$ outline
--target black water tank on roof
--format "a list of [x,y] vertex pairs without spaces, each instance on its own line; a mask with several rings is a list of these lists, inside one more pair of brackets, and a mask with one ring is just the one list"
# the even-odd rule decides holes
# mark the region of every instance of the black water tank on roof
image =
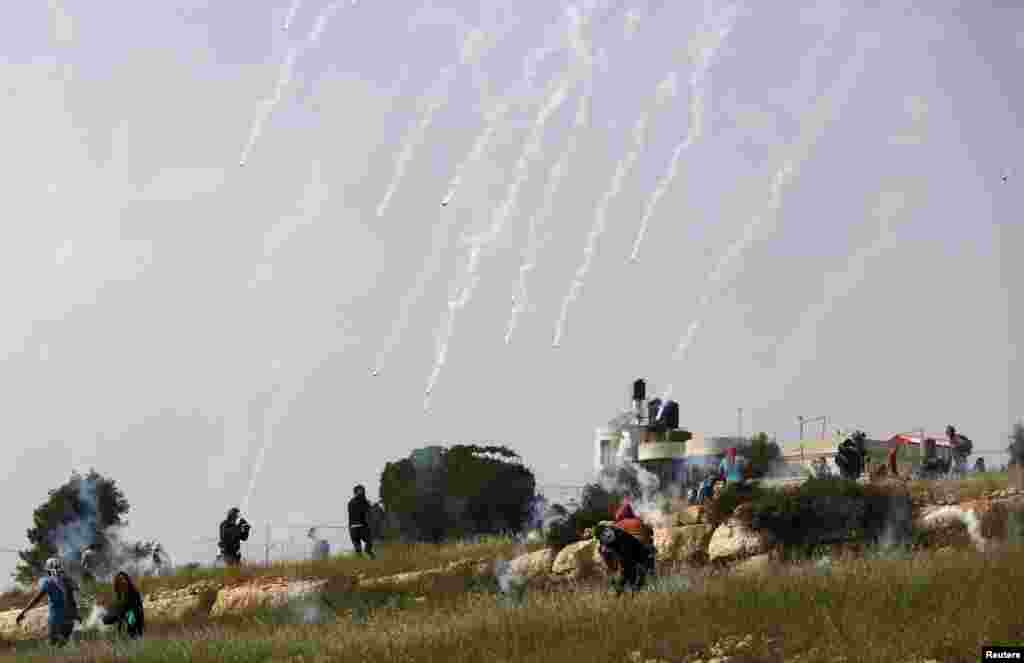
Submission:
[[679,426],[679,405],[676,401],[669,400],[665,405],[662,415],[662,420],[665,426],[670,430],[676,430]]
[[633,401],[643,401],[646,397],[646,393],[645,389],[646,385],[645,380],[641,379],[637,379],[633,384]]

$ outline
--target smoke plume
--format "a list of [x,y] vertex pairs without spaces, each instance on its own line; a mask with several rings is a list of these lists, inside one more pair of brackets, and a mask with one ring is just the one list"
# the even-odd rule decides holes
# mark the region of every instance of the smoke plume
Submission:
[[59,525],[50,533],[49,542],[59,557],[67,562],[68,572],[80,582],[83,573],[88,572],[101,581],[109,581],[117,571],[124,570],[134,575],[153,575],[171,567],[172,561],[160,544],[127,543],[122,536],[124,525],[113,525],[100,531],[98,482],[88,476],[78,481],[77,494],[80,508],[74,519]]
[[694,69],[689,79],[690,95],[690,126],[686,137],[674,150],[667,173],[663,175],[645,206],[639,229],[630,256],[631,262],[637,262],[640,246],[646,235],[650,220],[658,204],[675,178],[682,155],[702,136],[703,128],[705,89],[705,78],[715,55],[731,31],[737,16],[737,7],[733,5],[726,9],[717,21],[717,26],[711,26],[711,16],[706,16],[705,25],[698,37],[705,37],[694,42],[691,58],[694,62]]
[[300,54],[318,45],[320,39],[330,19],[341,5],[340,0],[326,7],[317,18],[304,46],[293,46],[289,48],[281,67],[278,79],[272,94],[264,103],[262,110],[257,115],[251,128],[249,138],[242,152],[239,162],[239,166],[245,166],[257,141],[262,133],[264,125],[281,101],[285,89],[290,85],[294,72],[294,68]]
[[526,597],[527,579],[513,571],[511,562],[503,559],[496,559],[494,566],[494,574],[498,587],[501,600],[508,605],[517,606],[522,605]]
[[72,521],[59,524],[49,535],[49,542],[62,559],[77,559],[84,547],[94,544],[99,533],[99,508],[97,491],[98,487],[97,481],[89,477],[85,477],[78,482],[77,489],[80,511]]
[[[598,474],[597,481],[601,488],[609,493],[623,495],[630,495],[630,503],[636,515],[654,527],[662,527],[671,526],[673,518],[667,513],[667,501],[679,497],[679,488],[674,485],[663,488],[658,477],[638,464],[628,459],[623,450],[630,446],[629,431],[623,431],[624,439],[614,465]],[[633,492],[638,486],[639,490],[638,495]]]

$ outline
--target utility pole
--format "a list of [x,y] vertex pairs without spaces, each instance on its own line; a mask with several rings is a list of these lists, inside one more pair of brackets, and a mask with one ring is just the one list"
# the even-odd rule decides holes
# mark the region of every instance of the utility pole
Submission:
[[269,557],[270,549],[270,543],[271,525],[267,521],[265,531],[265,566],[269,567],[270,563]]
[[737,436],[739,444],[742,441],[743,435],[743,408],[738,408],[738,434]]

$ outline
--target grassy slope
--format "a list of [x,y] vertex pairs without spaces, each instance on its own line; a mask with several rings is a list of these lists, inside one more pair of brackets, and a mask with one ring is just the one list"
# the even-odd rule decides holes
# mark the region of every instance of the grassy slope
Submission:
[[[749,660],[777,660],[814,649],[846,654],[851,661],[900,661],[926,657],[946,661],[975,660],[981,644],[1024,641],[1024,549],[1006,549],[985,555],[967,551],[936,556],[836,563],[830,575],[771,575],[760,578],[713,578],[703,581],[704,591],[658,591],[616,601],[594,590],[530,592],[523,607],[511,607],[490,591],[449,591],[430,596],[425,603],[379,594],[375,601],[363,595],[355,602],[331,595],[342,616],[322,609],[327,624],[303,625],[293,609],[174,624],[151,623],[148,640],[134,655],[136,661],[199,661],[341,660],[467,663],[471,661],[625,661],[628,653],[639,649],[647,656],[680,662],[726,636],[756,634]],[[498,540],[475,544],[385,546],[376,562],[341,557],[325,562],[201,572],[141,581],[144,593],[206,579],[228,584],[257,575],[300,577],[377,576],[440,567],[448,562],[468,558],[509,558],[528,550],[520,545]],[[960,482],[911,484],[912,494],[953,492],[966,498],[1006,487],[1006,475],[991,475]],[[116,658],[110,642],[86,642],[66,655],[67,660],[112,661]],[[18,644],[19,658],[33,658],[34,644]],[[913,624],[912,638],[904,633]]]
[[[356,660],[371,663],[444,661],[448,663],[583,661],[626,661],[631,650],[670,661],[683,661],[728,636],[755,635],[748,660],[778,660],[819,650],[810,660],[829,660],[841,651],[849,661],[905,661],[930,658],[946,661],[975,661],[982,644],[1024,642],[1024,550],[1016,548],[983,555],[969,551],[905,559],[838,562],[828,571],[693,580],[688,591],[679,585],[616,600],[595,590],[527,594],[524,605],[511,607],[489,593],[469,593],[402,609],[380,609],[362,621],[346,617],[321,625],[286,624],[282,618],[243,618],[155,634],[132,653],[134,661],[299,661]],[[93,641],[66,653],[65,660],[115,661],[111,643]]]

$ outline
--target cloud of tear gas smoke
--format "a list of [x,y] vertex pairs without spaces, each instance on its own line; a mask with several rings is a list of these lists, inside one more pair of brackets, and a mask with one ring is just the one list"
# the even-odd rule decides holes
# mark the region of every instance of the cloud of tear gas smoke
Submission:
[[[868,50],[877,47],[879,39],[877,33],[865,33],[859,36],[856,52],[853,57],[843,68],[832,87],[820,97],[811,112],[810,118],[802,122],[800,134],[789,154],[775,174],[767,207],[764,213],[756,215],[744,226],[742,236],[733,243],[721,257],[706,279],[708,288],[701,296],[698,302],[698,310],[704,309],[711,303],[713,288],[721,279],[724,269],[741,256],[753,241],[756,233],[763,224],[767,223],[769,231],[774,228],[781,202],[783,186],[791,180],[799,165],[805,161],[837,110],[843,106],[857,80],[863,71]],[[678,360],[684,356],[694,341],[701,324],[701,317],[697,317],[691,324],[676,349],[673,359]]]
[[417,276],[413,286],[405,295],[400,303],[399,314],[382,348],[375,361],[372,375],[379,375],[387,358],[396,346],[401,336],[407,328],[410,312],[414,303],[420,300],[428,282],[433,279],[439,269],[442,254],[450,242],[451,228],[456,219],[451,215],[443,215],[441,221],[434,226],[431,249],[420,272]]
[[523,582],[523,578],[513,571],[511,563],[508,560],[498,559],[495,562],[495,577],[498,582],[500,590],[504,593],[510,591],[514,585],[519,584]]
[[114,525],[104,530],[101,537],[101,550],[91,558],[87,567],[83,565],[84,570],[88,570],[93,576],[102,582],[110,582],[118,571],[123,571],[132,576],[154,576],[169,572],[173,567],[173,561],[160,545],[156,545],[153,552],[147,552],[147,547],[140,543],[127,542],[121,534],[126,527]]
[[587,58],[588,73],[584,85],[584,89],[580,96],[574,121],[566,148],[550,170],[548,181],[541,206],[530,219],[528,231],[528,238],[519,272],[518,292],[513,301],[505,339],[506,345],[511,342],[512,336],[517,327],[519,316],[528,304],[528,274],[535,268],[538,254],[542,246],[539,229],[552,216],[555,198],[568,169],[569,162],[576,152],[581,138],[588,125],[590,100],[592,95],[592,71],[593,61],[589,54],[583,53]]
[[641,466],[620,455],[613,467],[599,474],[597,480],[602,489],[612,494],[629,494],[633,489],[633,485],[639,486],[639,496],[630,498],[630,504],[638,517],[655,527],[671,526],[673,520],[665,511],[666,501],[679,497],[679,488],[674,485],[662,488],[658,477]]
[[910,500],[901,498],[895,498],[890,501],[889,511],[883,531],[879,539],[880,546],[884,548],[890,548],[908,543],[911,537],[912,529],[911,521],[912,517]]
[[83,548],[94,543],[100,535],[99,527],[99,508],[97,491],[98,485],[96,481],[87,477],[78,481],[77,492],[80,508],[75,518],[68,522],[59,524],[49,535],[49,543],[56,550],[59,557],[70,560],[78,559]]
[[609,205],[619,195],[626,176],[630,173],[645,143],[648,123],[653,112],[677,93],[677,75],[674,71],[663,79],[657,87],[654,104],[643,111],[633,127],[633,141],[631,149],[617,165],[610,187],[601,198],[595,213],[595,221],[585,244],[583,261],[576,272],[568,293],[563,301],[553,340],[553,347],[559,348],[567,319],[569,307],[578,297],[590,268],[596,249],[597,241],[603,233],[607,224],[606,216]]
[[978,551],[984,551],[987,543],[981,533],[981,524],[976,515],[971,511],[965,510],[958,506],[943,506],[925,516],[923,520],[926,524],[938,521],[958,521],[964,524],[971,539]]
[[419,120],[405,138],[396,158],[394,174],[383,198],[377,209],[377,217],[383,217],[404,177],[405,173],[417,150],[422,144],[435,115],[448,101],[451,85],[455,78],[458,66],[470,64],[480,55],[480,47],[487,35],[478,28],[469,31],[462,44],[458,63],[446,66],[437,81],[421,102],[422,109]]
[[[508,188],[503,203],[495,210],[491,226],[486,232],[471,239],[471,247],[464,278],[465,284],[457,297],[449,301],[447,320],[442,333],[434,366],[428,379],[423,410],[429,411],[431,396],[446,359],[458,312],[468,304],[479,282],[478,269],[482,250],[498,239],[506,222],[516,209],[519,193],[529,174],[530,166],[542,156],[543,131],[549,118],[565,101],[571,88],[575,85],[580,75],[570,72],[556,81],[544,103],[539,109],[515,167],[515,175]],[[574,31],[581,29],[587,18],[570,11],[570,42],[575,43],[579,40],[573,38]]]
[[300,8],[302,0],[293,0],[289,8],[283,23],[282,26],[282,31],[288,31]]
[[686,137],[674,150],[668,170],[662,177],[646,203],[640,226],[631,251],[630,260],[637,263],[640,246],[646,235],[650,220],[658,204],[675,178],[682,155],[702,136],[703,130],[706,78],[714,57],[732,30],[738,14],[737,7],[734,5],[727,8],[715,21],[716,25],[712,25],[712,16],[706,15],[705,22],[698,39],[694,42],[691,55],[694,68],[689,78],[690,98],[689,106],[690,124]]
[[514,606],[522,604],[526,597],[527,579],[514,571],[511,562],[501,559],[496,559],[494,566],[494,576],[498,586],[500,597],[506,604]]
[[290,85],[294,72],[294,68],[299,56],[308,50],[317,46],[329,20],[341,5],[341,1],[336,1],[324,9],[317,18],[303,46],[293,45],[288,49],[272,94],[264,103],[263,107],[253,122],[247,142],[243,149],[239,162],[239,166],[245,166],[257,141],[262,133],[264,125],[283,98],[284,90]]

